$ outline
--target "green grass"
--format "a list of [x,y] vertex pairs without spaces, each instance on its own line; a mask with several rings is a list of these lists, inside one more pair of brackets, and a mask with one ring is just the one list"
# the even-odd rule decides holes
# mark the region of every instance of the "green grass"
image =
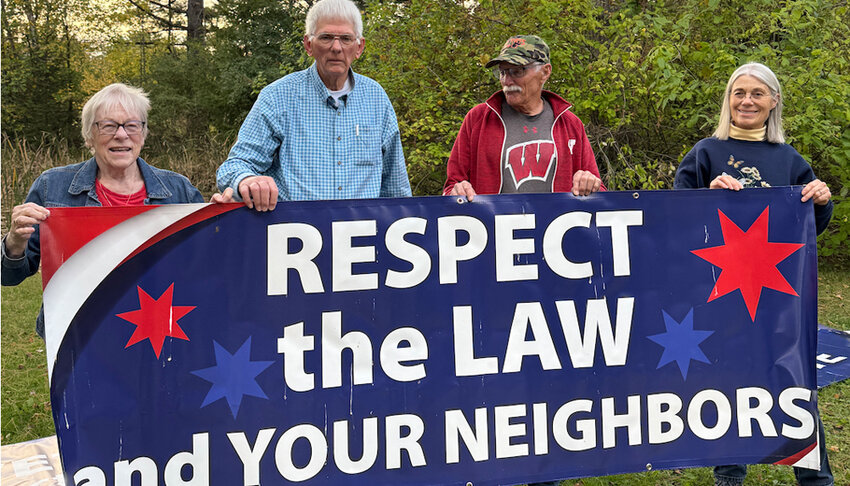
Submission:
[[41,278],[35,275],[16,287],[2,287],[2,314],[0,318],[0,340],[2,347],[0,354],[0,400],[2,407],[0,430],[3,444],[22,442],[55,434],[51,413],[46,366],[46,360],[43,340],[35,333],[35,319],[41,303]]
[[[34,322],[41,300],[40,278],[34,276],[17,287],[2,287],[2,310],[0,332],[2,343],[2,392],[2,441],[3,445],[53,435],[54,431],[50,410],[43,342],[34,332]],[[825,388],[819,392],[819,405],[827,436],[827,445],[836,485],[850,485],[850,379]],[[695,468],[670,471],[654,471],[624,475],[563,481],[563,486],[652,486],[657,485],[690,486],[713,485],[713,479],[710,468]],[[820,268],[819,317],[820,322],[835,328],[850,330],[850,270]],[[796,484],[790,467],[759,465],[750,467],[746,485],[792,486]]]

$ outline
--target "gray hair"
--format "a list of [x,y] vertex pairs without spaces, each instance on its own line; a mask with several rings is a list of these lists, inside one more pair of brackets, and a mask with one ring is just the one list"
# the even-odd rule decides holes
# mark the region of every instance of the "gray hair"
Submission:
[[81,131],[87,147],[91,147],[94,136],[94,130],[96,119],[99,113],[110,111],[119,106],[132,116],[137,116],[139,120],[145,123],[143,135],[146,137],[148,133],[147,120],[150,103],[148,96],[142,89],[126,85],[122,83],[115,83],[105,87],[91,97],[84,105],[81,117]]
[[722,140],[728,139],[731,125],[731,117],[730,98],[733,84],[740,77],[744,75],[753,76],[767,86],[771,95],[777,102],[776,106],[772,109],[766,122],[766,138],[769,143],[785,143],[785,138],[781,115],[783,103],[780,84],[775,74],[766,66],[760,63],[752,62],[741,66],[734,71],[727,84],[717,127],[713,136]]
[[306,35],[313,36],[317,34],[316,29],[320,20],[342,20],[350,23],[354,27],[355,34],[358,39],[362,38],[363,27],[361,14],[357,6],[351,0],[320,0],[311,7],[307,14],[306,21]]

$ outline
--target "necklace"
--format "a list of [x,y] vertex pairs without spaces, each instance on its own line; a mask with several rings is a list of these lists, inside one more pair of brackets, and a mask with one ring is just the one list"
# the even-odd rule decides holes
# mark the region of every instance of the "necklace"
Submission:
[[112,191],[106,187],[98,180],[96,182],[96,192],[103,207],[108,207],[127,206],[137,204],[142,204],[146,195],[144,185],[141,190],[134,193],[126,194],[122,194]]
[[[126,200],[122,201],[116,201],[111,198],[114,196],[107,194],[109,193],[104,192],[104,196],[103,205],[107,207],[118,206],[124,206],[129,205],[130,198],[133,196],[131,194],[126,195]],[[125,195],[119,195],[123,197]]]

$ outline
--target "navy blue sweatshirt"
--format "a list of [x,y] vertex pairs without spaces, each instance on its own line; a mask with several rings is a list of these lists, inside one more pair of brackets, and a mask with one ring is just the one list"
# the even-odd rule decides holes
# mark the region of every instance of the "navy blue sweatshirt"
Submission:
[[[805,185],[816,178],[811,167],[801,155],[790,145],[760,141],[746,141],[730,138],[724,141],[711,137],[699,141],[684,158],[678,168],[674,183],[674,189],[701,188],[708,188],[712,180],[718,176],[725,173],[740,181],[745,188],[797,185]],[[826,228],[832,216],[834,203],[830,200],[826,205],[814,205],[817,233],[822,233]]]

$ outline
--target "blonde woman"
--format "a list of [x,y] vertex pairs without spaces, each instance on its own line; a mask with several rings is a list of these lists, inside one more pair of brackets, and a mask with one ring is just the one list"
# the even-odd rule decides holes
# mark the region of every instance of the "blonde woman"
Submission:
[[[737,68],[728,81],[717,128],[712,137],[700,140],[684,158],[677,171],[674,184],[674,189],[701,188],[739,190],[745,187],[759,187],[803,185],[801,202],[813,200],[818,235],[825,230],[832,216],[833,208],[830,190],[824,182],[817,179],[811,167],[796,150],[785,142],[781,113],[783,102],[779,83],[775,75],[768,67],[758,63],[749,63]],[[819,446],[821,461],[821,470],[794,468],[795,476],[801,486],[832,486],[834,481],[827,458],[823,425],[819,418]],[[714,470],[716,486],[742,486],[747,470],[747,465],[717,466]]]

